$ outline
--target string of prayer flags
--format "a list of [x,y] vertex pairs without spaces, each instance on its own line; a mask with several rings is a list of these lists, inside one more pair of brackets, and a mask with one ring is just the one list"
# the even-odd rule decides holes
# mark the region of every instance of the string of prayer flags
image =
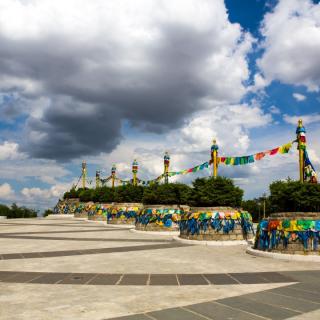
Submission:
[[171,177],[177,175],[184,175],[189,173],[193,173],[204,169],[209,167],[209,162],[206,162],[202,164],[189,169],[182,170],[180,171],[172,172],[168,172],[168,176]]
[[275,155],[279,153],[281,154],[285,154],[289,152],[292,146],[292,142],[290,142],[279,147],[266,151],[257,153],[252,155],[236,157],[218,157],[218,163],[221,163],[227,165],[244,165],[248,164],[253,163],[262,159],[267,155]]

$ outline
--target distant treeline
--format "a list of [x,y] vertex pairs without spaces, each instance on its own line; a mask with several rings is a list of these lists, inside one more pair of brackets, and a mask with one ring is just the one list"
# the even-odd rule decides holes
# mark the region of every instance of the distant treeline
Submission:
[[240,188],[234,185],[232,180],[224,177],[219,177],[215,179],[211,178],[199,178],[195,180],[191,186],[180,183],[158,184],[151,185],[146,187],[129,185],[119,186],[113,189],[109,187],[102,187],[94,189],[72,189],[64,194],[64,198],[80,198],[80,201],[91,201],[104,203],[115,202],[141,202],[145,204],[187,204],[193,206],[226,206],[239,207],[241,203],[243,192]]
[[259,220],[263,217],[264,205],[266,217],[275,212],[320,212],[320,184],[314,184],[306,183],[302,184],[298,181],[293,181],[289,179],[285,181],[274,181],[269,187],[270,191],[270,195],[257,198],[250,200],[242,200],[243,194],[243,190],[233,184],[233,180],[222,177],[217,177],[216,179],[210,178],[199,178],[194,181],[191,186],[181,183],[157,184],[145,187],[128,185],[116,187],[113,189],[109,187],[104,187],[93,189],[72,189],[64,194],[64,198],[80,198],[80,201],[91,201],[104,203],[117,202],[141,202],[145,204],[185,204],[198,207],[221,206],[241,207],[251,213],[255,221]]
[[263,208],[265,202],[265,212],[268,217],[270,213],[283,212],[320,212],[320,184],[301,183],[298,181],[294,181],[289,179],[286,181],[276,181],[270,184],[270,196],[261,197],[250,200],[242,201],[242,207],[246,210],[254,214],[254,218],[259,221],[263,216]]
[[0,216],[7,216],[8,219],[15,218],[33,218],[37,217],[37,211],[33,209],[31,209],[24,207],[18,207],[15,203],[10,206],[10,207],[6,205],[2,204],[0,204]]

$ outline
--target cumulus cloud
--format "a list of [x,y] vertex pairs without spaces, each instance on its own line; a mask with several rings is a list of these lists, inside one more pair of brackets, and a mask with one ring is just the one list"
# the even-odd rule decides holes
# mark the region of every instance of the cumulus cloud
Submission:
[[4,144],[0,144],[0,160],[14,160],[26,158],[24,154],[19,152],[19,146],[17,143],[13,142],[6,141],[2,143]]
[[[163,173],[163,157],[164,151],[169,151],[171,158],[171,171],[185,169],[197,165],[209,160],[210,156],[210,149],[213,137],[217,139],[220,149],[220,154],[236,155],[248,152],[251,145],[250,129],[266,126],[270,124],[272,120],[270,114],[265,114],[258,105],[251,106],[246,104],[241,105],[225,105],[222,107],[211,107],[209,110],[196,112],[193,116],[186,120],[182,127],[171,131],[163,135],[158,139],[151,138],[146,141],[144,137],[136,137],[127,139],[121,143],[114,151],[109,154],[105,154],[88,161],[95,163],[96,166],[102,169],[105,175],[109,175],[112,163],[116,163],[119,175],[123,178],[127,178],[131,177],[131,161],[137,157],[140,166],[139,175],[141,179],[149,179],[154,178]],[[246,172],[229,170],[228,176],[236,176],[238,177],[250,175],[250,169]],[[194,179],[195,175],[190,175],[186,178]],[[203,172],[207,177],[210,172],[210,168],[207,172]],[[177,177],[174,179],[179,179],[182,177]]]
[[57,183],[57,180],[61,179],[69,175],[70,171],[55,162],[56,161],[48,160],[23,159],[21,160],[9,160],[1,162],[0,171],[0,175],[2,179],[6,179],[15,180],[21,182],[31,178],[45,183],[52,184]]
[[304,101],[306,98],[306,96],[298,93],[293,93],[293,97],[299,102]]
[[61,197],[63,194],[70,186],[66,184],[58,184],[60,185],[55,185],[48,189],[42,189],[37,187],[29,188],[24,188],[21,190],[21,194],[29,200],[31,199],[34,200],[41,200],[48,201],[48,199],[57,198]]
[[[145,131],[158,133],[183,123],[192,113],[205,108],[204,99],[218,105],[238,102],[248,89],[244,84],[249,75],[246,55],[251,48],[253,40],[249,33],[244,32],[239,25],[230,23],[223,0],[213,1],[182,0],[170,1],[148,0],[130,1],[126,0],[112,1],[97,0],[93,2],[81,0],[32,0],[28,1],[2,0],[0,6],[0,91],[17,95],[29,112],[25,132],[26,140],[21,149],[35,157],[66,160],[84,155],[96,154],[113,150],[121,139],[121,129],[124,120]],[[7,105],[7,113],[11,110],[13,115],[24,110],[22,106],[16,110]],[[33,101],[37,101],[37,107],[33,109]]]
[[319,113],[315,113],[313,114],[304,115],[296,116],[291,116],[287,114],[284,114],[283,119],[287,123],[296,125],[300,119],[302,119],[304,124],[308,124],[315,123],[320,121],[320,115]]
[[10,184],[6,183],[5,183],[1,185],[0,186],[0,199],[3,200],[11,200],[15,197],[15,193]]
[[[320,85],[320,23],[320,4],[316,4],[309,0],[280,0],[272,12],[265,15],[262,26],[261,32],[264,38],[263,47],[265,51],[262,57],[257,63],[264,76],[266,84],[275,79],[287,84],[300,85],[304,85],[311,91],[319,91]],[[264,83],[262,79],[258,78],[258,84]]]

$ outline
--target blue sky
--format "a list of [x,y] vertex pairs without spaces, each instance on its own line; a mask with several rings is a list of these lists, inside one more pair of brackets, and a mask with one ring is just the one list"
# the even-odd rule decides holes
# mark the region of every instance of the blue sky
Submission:
[[[138,158],[140,179],[148,180],[162,174],[164,150],[171,154],[171,170],[176,171],[194,166],[208,160],[211,140],[217,138],[221,155],[247,155],[279,146],[294,139],[297,119],[301,117],[306,124],[309,152],[316,169],[320,169],[320,115],[319,111],[320,101],[320,8],[319,1],[303,0],[216,0],[165,0],[113,1],[93,0],[40,1],[2,0],[0,6],[0,126],[0,203],[15,202],[42,210],[53,205],[65,190],[78,180],[82,160],[87,160],[90,179],[94,178],[95,170],[101,170],[104,176],[108,175],[113,163],[117,164],[119,177],[130,178],[132,159]],[[270,157],[252,165],[237,167],[219,167],[219,174],[233,178],[245,191],[245,198],[256,197],[267,191],[271,181],[288,177],[297,178],[297,153],[294,147],[288,155]],[[189,183],[196,177],[210,175],[209,171],[172,179]]]

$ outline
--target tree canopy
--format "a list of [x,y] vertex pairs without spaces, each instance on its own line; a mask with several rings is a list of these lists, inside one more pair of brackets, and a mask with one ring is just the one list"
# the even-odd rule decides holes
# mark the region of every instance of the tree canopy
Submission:
[[106,186],[94,189],[72,189],[64,194],[64,198],[78,198],[84,202],[90,201],[99,202],[142,202],[146,204],[183,204],[195,206],[240,206],[243,193],[242,190],[234,185],[231,179],[220,177],[215,179],[211,178],[202,178],[196,179],[193,183],[192,187],[182,183],[154,184],[146,187],[129,185],[115,187],[114,189]]
[[272,212],[320,212],[320,184],[302,183],[288,179],[287,181],[276,181],[270,184],[270,204]]
[[191,196],[189,202],[191,204],[194,206],[204,207],[209,206],[225,206],[240,207],[243,195],[243,190],[236,186],[234,184],[232,180],[224,177],[219,177],[215,178],[209,177],[211,178],[200,178],[196,179],[193,183],[193,187],[191,190]]
[[37,217],[37,211],[33,210],[35,209],[30,209],[22,206],[22,207],[17,206],[14,202],[10,207],[6,205],[2,204],[0,204],[0,216],[7,216],[8,219],[15,218],[32,218]]
[[[186,204],[192,206],[222,206],[241,207],[249,212],[253,215],[253,219],[257,221],[263,217],[263,208],[265,203],[265,213],[267,217],[272,212],[315,211],[320,211],[320,184],[302,183],[288,179],[287,181],[276,181],[270,184],[270,196],[265,196],[249,200],[242,201],[243,194],[243,190],[233,184],[233,180],[223,177],[217,177],[216,179],[212,178],[199,178],[194,181],[191,186],[182,183],[154,184],[146,187],[129,185],[115,187],[114,189],[106,186],[94,189],[72,189],[64,194],[64,198],[78,198],[84,202],[89,201],[110,203],[111,202],[142,202],[145,204]],[[2,212],[9,209],[5,206],[8,209],[2,208]]]

